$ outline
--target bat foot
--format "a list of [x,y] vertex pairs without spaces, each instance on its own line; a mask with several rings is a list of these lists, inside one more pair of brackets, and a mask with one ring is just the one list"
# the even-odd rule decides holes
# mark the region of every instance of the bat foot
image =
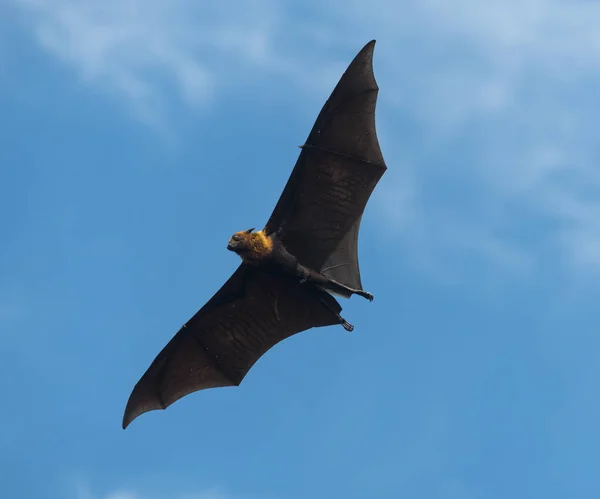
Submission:
[[339,318],[341,319],[341,324],[344,328],[346,331],[351,332],[354,330],[354,325],[353,325],[344,319],[343,318]]
[[356,293],[371,302],[372,302],[374,298],[373,294],[370,293],[365,291],[360,291]]

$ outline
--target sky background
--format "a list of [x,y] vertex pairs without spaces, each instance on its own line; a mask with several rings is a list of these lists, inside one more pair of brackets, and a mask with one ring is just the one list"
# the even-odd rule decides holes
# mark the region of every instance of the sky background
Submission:
[[[9,499],[270,499],[338,498],[511,499],[596,498],[600,496],[600,317],[600,156],[598,114],[600,107],[600,3],[591,1],[529,0],[309,1],[245,0],[7,0],[0,3],[0,305],[0,496]],[[123,432],[120,419],[132,387],[167,341],[218,289],[239,263],[224,247],[231,232],[265,224],[320,109],[350,60],[369,39],[376,38],[374,69],[381,91],[376,115],[380,143],[389,168],[372,197],[361,225],[360,257],[363,282],[376,301],[343,300],[344,316],[357,327],[351,335],[339,327],[312,330],[278,344],[257,363],[239,388],[199,391],[163,411],[145,414]]]

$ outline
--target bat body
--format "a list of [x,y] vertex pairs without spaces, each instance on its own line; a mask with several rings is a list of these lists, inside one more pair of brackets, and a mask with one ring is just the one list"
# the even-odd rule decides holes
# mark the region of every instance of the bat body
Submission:
[[[280,239],[279,233],[284,231],[280,228],[279,232],[268,236],[263,230],[253,234],[253,229],[235,233],[229,241],[227,248],[240,256],[245,264],[257,267],[263,271],[275,274],[286,274],[291,277],[295,277],[298,283],[316,287],[324,291],[329,291],[347,298],[353,294],[357,294],[372,301],[373,295],[361,289],[355,289],[337,281],[314,269],[309,268],[300,263],[296,257],[289,252]],[[354,327],[339,315],[338,311],[331,309],[342,326],[348,331],[352,331]],[[326,307],[328,302],[323,302]]]
[[185,324],[158,355],[134,388],[125,409],[123,429],[144,412],[165,408],[184,396],[201,389],[239,385],[247,373],[263,354],[285,338],[311,328],[340,324],[350,332],[354,327],[340,316],[341,307],[331,293],[347,298],[354,294],[373,301],[373,295],[363,290],[358,263],[358,233],[363,213],[371,193],[387,168],[377,140],[374,117],[378,89],[372,69],[374,42],[370,41],[354,58],[322,109],[304,145],[297,162],[274,210],[265,227],[257,232],[251,229],[233,234],[226,247],[241,256],[242,263],[220,290]]

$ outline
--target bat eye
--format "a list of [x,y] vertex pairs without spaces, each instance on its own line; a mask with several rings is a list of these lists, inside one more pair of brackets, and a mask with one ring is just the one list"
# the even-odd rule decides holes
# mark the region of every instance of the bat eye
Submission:
[[240,240],[240,236],[239,235],[235,235],[231,238],[235,241],[239,241]]

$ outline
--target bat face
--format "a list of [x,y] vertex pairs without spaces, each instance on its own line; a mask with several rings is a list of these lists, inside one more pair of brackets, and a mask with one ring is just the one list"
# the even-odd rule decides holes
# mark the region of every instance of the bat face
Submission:
[[240,255],[247,252],[251,250],[251,234],[254,228],[252,228],[247,230],[234,233],[229,240],[227,245],[227,249]]

